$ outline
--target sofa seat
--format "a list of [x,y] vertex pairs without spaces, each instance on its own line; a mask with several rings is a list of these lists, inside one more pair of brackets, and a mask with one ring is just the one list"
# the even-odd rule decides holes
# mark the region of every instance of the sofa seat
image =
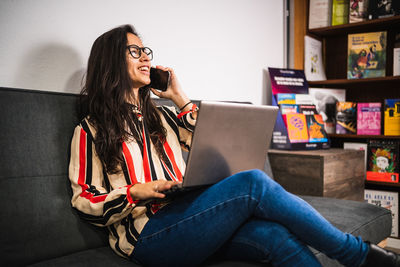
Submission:
[[[70,204],[71,190],[68,178],[68,171],[70,144],[74,128],[79,120],[77,114],[77,95],[70,94],[6,88],[0,88],[0,186],[1,190],[0,199],[0,227],[2,231],[0,238],[0,256],[3,266],[136,266],[131,262],[119,257],[108,247],[108,239],[106,231],[82,221]],[[391,234],[391,214],[388,210],[362,202],[304,196],[306,200],[342,231],[350,232],[376,244]],[[251,262],[227,261],[214,257],[203,264],[207,266],[261,266]],[[337,262],[329,259],[321,253],[314,251],[324,267],[340,266]]]

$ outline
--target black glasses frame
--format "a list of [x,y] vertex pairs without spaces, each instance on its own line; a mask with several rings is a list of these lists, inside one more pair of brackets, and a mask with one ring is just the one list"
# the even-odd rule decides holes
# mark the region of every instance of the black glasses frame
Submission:
[[[126,47],[128,49],[130,54],[133,58],[138,59],[142,56],[142,52],[146,54],[150,59],[151,61],[153,58],[153,51],[148,47],[140,47],[136,45],[130,45]],[[135,48],[139,51],[139,55],[138,56],[134,56],[130,48]],[[149,52],[147,53],[145,52],[146,48]]]

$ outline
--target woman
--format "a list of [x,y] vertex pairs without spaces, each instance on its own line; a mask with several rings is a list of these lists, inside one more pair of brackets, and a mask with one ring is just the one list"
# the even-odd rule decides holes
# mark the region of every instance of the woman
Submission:
[[[197,108],[183,92],[172,69],[157,67],[170,72],[170,83],[166,92],[160,92],[149,87],[152,50],[144,46],[132,26],[126,25],[114,29],[102,35],[94,42],[89,59],[86,80],[82,94],[86,99],[84,108],[88,110],[88,116],[76,127],[71,145],[70,178],[73,191],[72,204],[78,211],[81,217],[96,225],[108,227],[110,245],[117,254],[144,265],[194,265],[199,264],[215,253],[230,259],[240,259],[270,262],[276,266],[321,266],[306,244],[310,245],[347,266],[377,266],[377,262],[400,267],[398,257],[349,234],[343,233],[332,226],[309,205],[299,198],[287,192],[261,171],[253,170],[236,174],[208,188],[191,192],[168,203],[157,204],[147,200],[155,198],[165,198],[163,192],[181,181],[185,166],[180,150],[190,146],[192,132],[197,115]],[[150,98],[150,91],[160,97],[172,100],[180,110],[164,107],[155,107]]]

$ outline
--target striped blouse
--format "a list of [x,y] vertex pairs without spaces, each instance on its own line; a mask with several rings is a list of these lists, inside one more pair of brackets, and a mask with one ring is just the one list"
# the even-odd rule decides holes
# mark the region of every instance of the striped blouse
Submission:
[[95,131],[86,118],[75,128],[71,146],[71,155],[69,169],[69,176],[73,193],[71,204],[77,210],[80,217],[95,225],[107,227],[109,231],[109,243],[113,250],[121,256],[128,257],[132,253],[140,233],[149,219],[162,206],[153,204],[140,205],[132,199],[129,193],[129,188],[136,183],[143,183],[163,179],[175,181],[181,181],[185,170],[185,163],[182,156],[182,148],[186,150],[190,147],[195,122],[191,113],[179,114],[174,107],[160,106],[158,108],[163,125],[166,130],[166,141],[163,147],[164,159],[160,159],[149,137],[148,131],[143,121],[137,130],[141,137],[143,143],[138,143],[133,139],[122,143],[124,162],[120,167],[121,171],[116,174],[106,173],[99,158],[96,153],[93,138]]

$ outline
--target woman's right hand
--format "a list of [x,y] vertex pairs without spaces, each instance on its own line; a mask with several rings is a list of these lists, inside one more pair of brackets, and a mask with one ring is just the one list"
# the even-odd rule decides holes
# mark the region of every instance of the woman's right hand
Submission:
[[152,198],[163,198],[166,196],[162,192],[169,189],[174,185],[178,184],[181,182],[177,182],[162,180],[157,180],[159,181],[154,181],[146,183],[139,183],[134,185],[130,188],[129,192],[131,195],[132,199],[137,200],[146,200]]

